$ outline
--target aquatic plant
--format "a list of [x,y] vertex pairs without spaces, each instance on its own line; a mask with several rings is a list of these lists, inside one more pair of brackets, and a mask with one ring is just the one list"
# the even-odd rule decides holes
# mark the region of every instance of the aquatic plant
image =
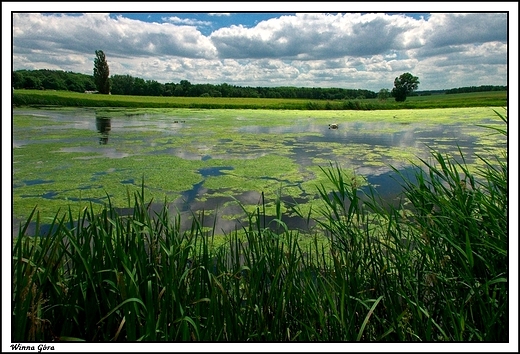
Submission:
[[[27,236],[27,225],[34,220],[38,231],[41,221],[35,209],[13,242],[12,265],[13,290],[11,340],[15,342],[84,340],[89,342],[128,341],[224,341],[240,342],[263,341],[450,341],[509,342],[508,295],[508,177],[507,152],[493,161],[485,159],[480,170],[473,172],[468,169],[461,155],[459,163],[432,150],[430,161],[423,159],[413,180],[403,176],[405,191],[402,203],[396,207],[384,206],[373,189],[363,192],[357,178],[349,178],[338,165],[321,169],[333,187],[317,186],[322,202],[317,215],[307,214],[307,219],[315,218],[320,226],[310,241],[303,244],[301,234],[286,227],[281,218],[281,200],[275,203],[276,217],[267,223],[263,202],[253,211],[244,210],[247,219],[242,228],[226,235],[226,242],[216,247],[214,232],[203,229],[204,211],[195,216],[191,229],[181,232],[178,217],[170,215],[167,206],[155,213],[150,210],[151,201],[145,197],[144,179],[141,190],[128,195],[128,204],[133,207],[132,215],[120,216],[109,200],[100,213],[92,207],[54,219],[48,231],[41,236]],[[506,135],[508,130],[499,128],[496,133]],[[507,117],[497,113],[507,126]]]

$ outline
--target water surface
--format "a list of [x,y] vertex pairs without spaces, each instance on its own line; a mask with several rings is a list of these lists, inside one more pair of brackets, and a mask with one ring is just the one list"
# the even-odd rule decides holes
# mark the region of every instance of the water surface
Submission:
[[[122,201],[128,187],[140,188],[144,175],[146,186],[155,194],[165,196],[171,212],[183,214],[186,228],[192,215],[203,210],[209,214],[205,225],[224,232],[243,226],[243,220],[225,218],[221,216],[238,214],[242,211],[236,200],[248,206],[261,204],[262,191],[271,201],[275,196],[269,194],[282,186],[291,192],[281,197],[288,208],[294,201],[302,204],[317,197],[316,186],[319,182],[320,166],[326,168],[332,163],[365,178],[389,204],[398,200],[402,191],[396,174],[390,166],[409,174],[413,172],[413,162],[428,158],[430,146],[443,153],[455,154],[460,147],[468,163],[475,163],[477,154],[494,154],[497,148],[505,147],[505,141],[476,125],[497,123],[493,111],[460,110],[460,119],[442,119],[438,122],[423,118],[426,111],[416,110],[406,114],[417,114],[417,119],[393,122],[388,112],[381,112],[381,120],[372,113],[359,112],[354,118],[351,113],[331,112],[329,117],[322,112],[314,117],[312,111],[281,113],[228,111],[189,111],[173,110],[163,113],[105,114],[92,110],[13,109],[13,221],[28,214],[30,202],[49,206],[47,210],[83,200],[102,205],[108,201],[108,195]],[[284,221],[295,228],[304,229],[308,227],[287,210]],[[330,123],[338,123],[338,129],[329,129]],[[153,207],[160,208],[159,202]]]

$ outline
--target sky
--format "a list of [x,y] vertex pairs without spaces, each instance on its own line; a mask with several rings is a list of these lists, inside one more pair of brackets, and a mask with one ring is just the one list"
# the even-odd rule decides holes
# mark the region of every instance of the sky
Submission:
[[[92,74],[95,50],[102,50],[106,56],[111,75],[129,75],[162,83],[186,80],[194,84],[228,84],[242,86],[255,86],[337,87],[378,91],[383,88],[391,89],[395,78],[407,71],[420,78],[419,90],[432,90],[471,86],[508,84],[508,11],[516,9],[512,3],[472,4],[444,3],[444,10],[437,5],[416,3],[413,13],[404,11],[413,4],[363,3],[256,3],[153,3],[95,3],[61,3],[57,6],[25,6],[11,3],[12,37],[12,69],[50,69]],[[483,13],[454,13],[457,9],[478,10],[480,6]]]

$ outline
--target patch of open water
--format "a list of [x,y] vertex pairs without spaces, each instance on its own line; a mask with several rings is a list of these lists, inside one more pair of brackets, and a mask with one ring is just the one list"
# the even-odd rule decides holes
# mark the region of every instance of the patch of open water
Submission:
[[[409,164],[384,153],[394,148],[410,151],[421,151],[427,155],[427,146],[434,146],[441,140],[440,150],[454,151],[459,147],[464,150],[469,162],[474,158],[477,137],[468,133],[467,127],[454,123],[426,127],[422,124],[377,123],[360,121],[339,123],[337,129],[328,129],[327,125],[318,122],[302,124],[296,120],[295,124],[284,126],[264,126],[248,125],[247,120],[243,120],[244,124],[236,128],[236,132],[257,135],[275,135],[282,146],[288,150],[292,159],[303,168],[316,164],[316,159],[335,161],[341,161],[343,165],[355,168],[356,172],[366,177],[368,182],[374,186],[381,197],[391,203],[400,196],[402,189],[396,174],[389,165],[413,176],[413,169]],[[75,157],[87,160],[93,158],[125,158],[132,154],[117,150],[117,146],[124,138],[124,132],[143,132],[141,144],[136,144],[135,154],[173,155],[186,160],[202,160],[234,158],[254,159],[273,151],[249,144],[245,147],[233,145],[233,138],[221,138],[215,143],[230,146],[225,152],[211,150],[211,145],[195,152],[187,147],[172,147],[165,143],[158,143],[150,132],[182,136],[187,122],[167,115],[145,114],[113,118],[99,117],[92,111],[79,110],[74,112],[45,110],[15,110],[14,114],[35,116],[48,120],[50,124],[41,126],[38,138],[34,140],[16,140],[16,129],[13,135],[13,149],[45,139],[47,133],[78,129],[92,131],[92,143],[103,147],[86,145],[62,147],[60,151],[66,152],[91,153],[92,156]],[[203,179],[181,194],[176,200],[169,204],[170,211],[174,214],[180,213],[184,229],[191,227],[191,217],[201,211],[213,211],[212,215],[205,218],[203,226],[215,227],[215,231],[229,232],[244,226],[242,220],[231,220],[220,216],[238,214],[242,212],[240,205],[229,203],[234,200],[249,205],[260,205],[262,195],[255,191],[237,193],[232,191],[207,189],[203,186],[207,177],[218,177],[225,171],[233,170],[234,166],[223,166],[197,169]],[[53,180],[34,179],[13,183],[13,192],[22,185],[49,184],[49,190],[37,196],[48,200],[57,197],[58,192],[53,189]],[[282,219],[290,228],[304,230],[309,228],[305,221],[293,215],[285,214]],[[303,204],[310,197],[297,181],[276,179],[280,183],[299,186],[301,194],[291,198]],[[367,163],[367,154],[376,154],[377,164]],[[120,184],[139,185],[133,178],[120,180]],[[108,172],[93,172],[92,182],[101,175]],[[13,221],[13,234],[17,233],[18,223]],[[104,198],[90,200],[96,203],[105,203]],[[154,204],[152,209],[162,209],[162,204]],[[231,196],[222,196],[222,192],[229,192]],[[274,217],[266,217],[267,225]],[[144,152],[139,149],[153,147]],[[262,179],[274,179],[265,175]],[[121,208],[121,212],[132,212]],[[65,134],[63,140],[69,139]],[[33,197],[37,195],[21,195]]]

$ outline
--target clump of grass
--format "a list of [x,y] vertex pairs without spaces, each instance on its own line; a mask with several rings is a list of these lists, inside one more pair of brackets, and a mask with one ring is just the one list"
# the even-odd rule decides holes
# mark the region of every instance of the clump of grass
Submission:
[[[169,215],[167,206],[153,214],[143,188],[127,198],[134,214],[122,217],[110,203],[98,214],[91,206],[75,215],[70,211],[62,217],[56,216],[48,232],[42,236],[27,236],[27,226],[34,218],[38,235],[40,220],[35,209],[14,241],[12,260],[13,297],[12,306],[12,342],[67,340],[103,341],[402,341],[471,341],[508,342],[507,195],[507,155],[488,162],[476,174],[469,171],[462,155],[458,163],[432,150],[431,161],[423,160],[414,180],[403,178],[404,200],[397,208],[384,205],[373,189],[363,192],[358,178],[349,178],[337,165],[322,169],[332,184],[331,191],[322,185],[317,188],[323,204],[313,217],[319,226],[311,242],[302,247],[300,232],[289,229],[282,220],[280,197],[275,204],[276,217],[268,224],[264,202],[251,212],[243,208],[247,220],[242,229],[229,234],[225,245],[212,247],[213,234],[202,229],[204,213],[196,216],[190,230],[180,232],[180,217]],[[496,133],[507,134],[506,129],[498,129]],[[497,113],[506,124],[507,118]]]
[[[445,339],[463,341],[473,340],[494,341],[507,341],[508,335],[507,247],[508,243],[507,158],[506,154],[493,162],[482,159],[486,167],[473,174],[469,171],[461,152],[460,162],[455,162],[432,150],[433,162],[422,161],[426,167],[418,171],[416,184],[405,180],[406,195],[411,203],[412,215],[407,223],[414,229],[416,248],[421,265],[417,270],[415,280],[422,296],[407,299],[423,312],[427,312],[431,318],[438,317],[437,323],[443,330]],[[507,124],[507,118],[497,112],[498,116]],[[498,129],[498,133],[506,135],[506,130]]]

